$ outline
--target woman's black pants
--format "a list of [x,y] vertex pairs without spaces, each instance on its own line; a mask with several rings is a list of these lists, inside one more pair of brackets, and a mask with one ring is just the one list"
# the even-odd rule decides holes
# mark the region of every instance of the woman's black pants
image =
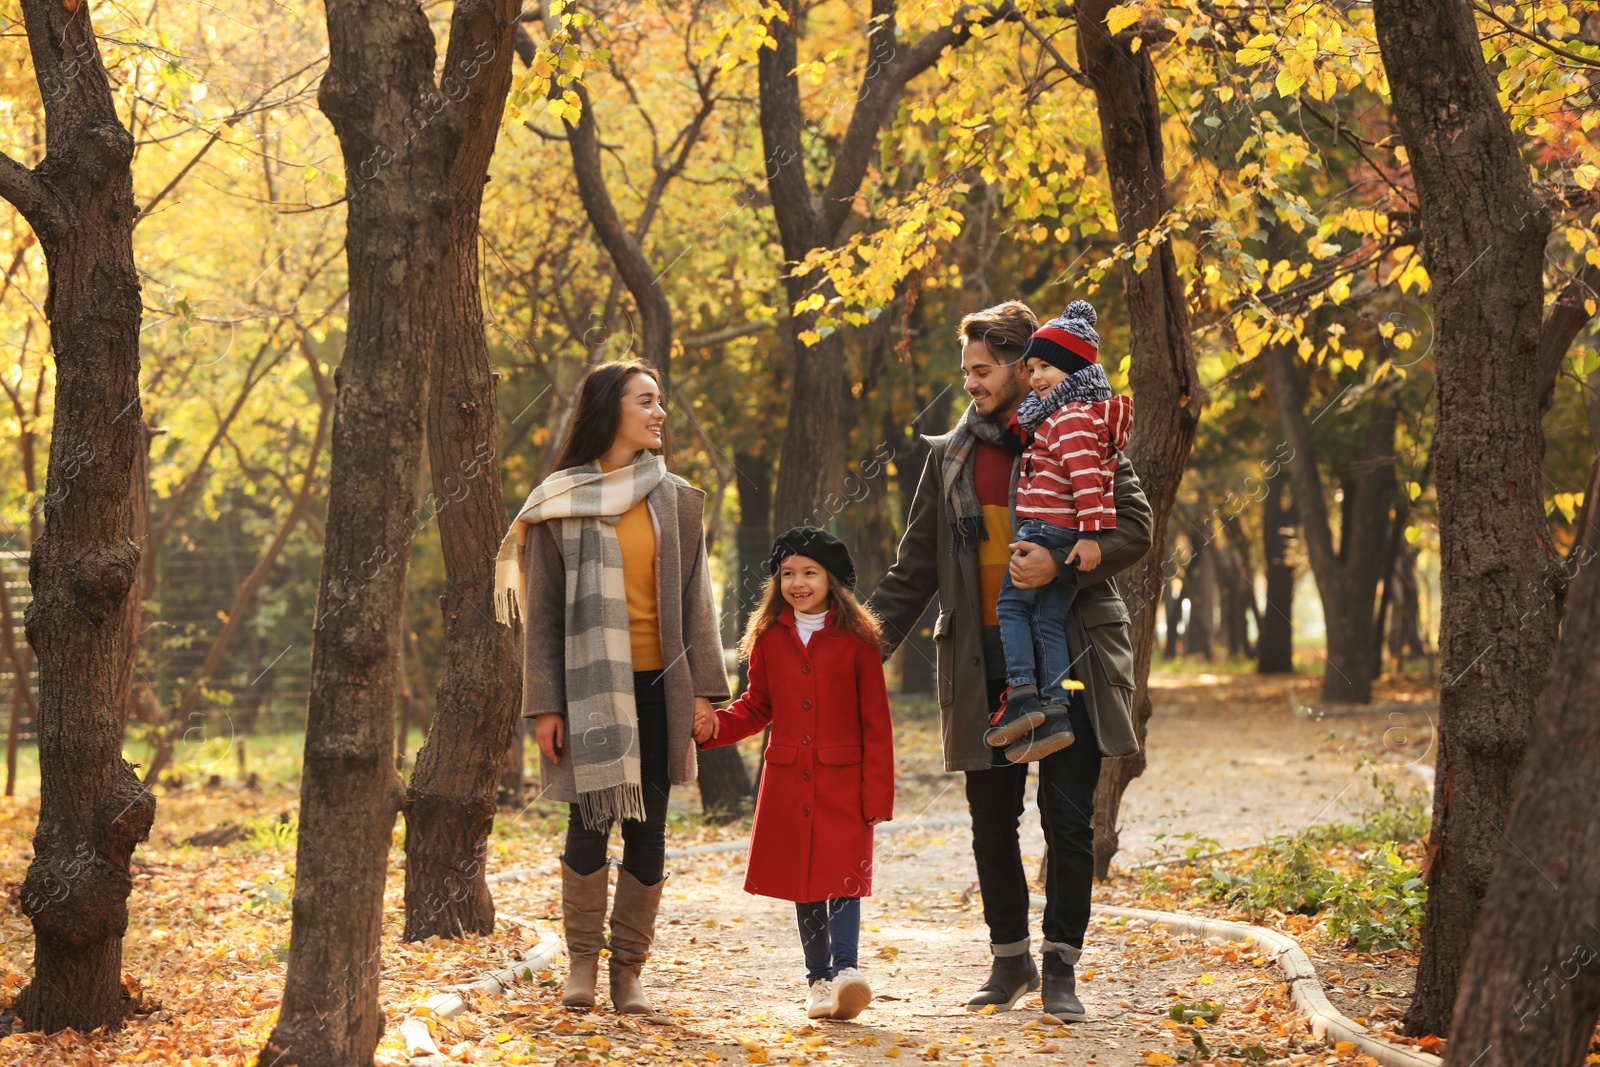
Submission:
[[[646,818],[642,820],[621,819],[623,850],[621,865],[644,886],[654,886],[664,875],[665,847],[664,836],[670,788],[667,766],[668,751],[664,671],[634,672],[634,689],[637,712],[641,772]],[[598,871],[606,862],[611,824],[592,830],[584,825],[577,804],[571,804],[563,860],[580,876]]]

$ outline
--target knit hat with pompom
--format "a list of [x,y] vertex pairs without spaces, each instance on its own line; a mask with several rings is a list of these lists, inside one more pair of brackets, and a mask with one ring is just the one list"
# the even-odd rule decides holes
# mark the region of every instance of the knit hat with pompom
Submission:
[[1071,302],[1060,317],[1051,320],[1032,334],[1024,351],[1024,359],[1038,358],[1071,374],[1097,363],[1099,338],[1095,327],[1098,315],[1091,303],[1080,299]]

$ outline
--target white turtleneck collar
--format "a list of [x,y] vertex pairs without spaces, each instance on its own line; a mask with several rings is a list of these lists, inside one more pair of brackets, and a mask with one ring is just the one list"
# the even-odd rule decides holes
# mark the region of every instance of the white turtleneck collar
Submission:
[[794,615],[796,632],[804,646],[808,647],[810,637],[823,628],[827,617],[827,609],[817,613],[805,613],[795,610]]

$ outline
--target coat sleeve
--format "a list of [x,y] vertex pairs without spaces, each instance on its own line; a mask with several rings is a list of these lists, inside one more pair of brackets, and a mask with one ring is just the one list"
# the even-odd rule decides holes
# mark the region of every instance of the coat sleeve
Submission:
[[707,558],[703,522],[703,495],[696,490],[695,497],[702,502],[699,509],[681,509],[693,512],[693,523],[680,527],[695,544],[693,561],[684,580],[683,596],[685,656],[692,678],[695,696],[718,702],[729,699],[730,693],[722,647],[719,621]]
[[1054,555],[1062,569],[1061,579],[1075,582],[1080,587],[1107,581],[1143,558],[1151,546],[1151,509],[1137,475],[1127,457],[1119,456],[1113,486],[1116,526],[1101,533],[1099,544],[1102,554],[1101,564],[1092,571],[1079,572],[1065,565],[1066,550],[1057,550]]
[[719,729],[716,737],[699,745],[702,750],[729,745],[759,732],[772,721],[772,708],[766,668],[759,640],[752,650],[749,666],[747,690],[728,707],[715,711],[719,721]]
[[856,668],[863,743],[863,772],[862,799],[864,820],[893,818],[895,786],[895,764],[892,721],[881,659],[869,643],[861,642],[859,648]]
[[548,713],[566,714],[565,673],[565,572],[554,526],[549,521],[531,524],[526,535],[523,564],[525,572],[522,715],[527,718]]
[[938,450],[930,449],[915,493],[904,533],[897,550],[896,560],[870,597],[867,605],[883,622],[883,656],[891,654],[910,633],[938,591],[938,527],[942,488]]

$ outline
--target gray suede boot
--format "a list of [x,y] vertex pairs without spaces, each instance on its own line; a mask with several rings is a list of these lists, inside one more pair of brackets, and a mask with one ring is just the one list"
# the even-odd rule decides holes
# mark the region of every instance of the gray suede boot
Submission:
[[1076,995],[1074,966],[1081,954],[1081,949],[1069,944],[1043,941],[1043,986],[1041,995],[1043,1014],[1061,1023],[1087,1021],[1087,1013]]
[[1029,941],[1025,939],[1017,943],[1006,945],[990,945],[994,956],[988,981],[966,1004],[967,1011],[978,1012],[993,1004],[994,1011],[1008,1011],[1027,993],[1039,988],[1039,974],[1029,951]]
[[615,898],[611,916],[610,957],[609,965],[611,997],[614,1008],[618,1013],[655,1015],[656,1011],[641,989],[640,972],[649,955],[654,938],[658,910],[667,876],[653,886],[645,886],[624,868],[619,868]]
[[591,1008],[595,1006],[597,970],[600,951],[604,948],[604,932],[609,884],[609,862],[590,875],[578,875],[562,858],[561,865],[563,880],[562,908],[564,932],[569,960],[569,972],[561,1000],[566,1007]]

